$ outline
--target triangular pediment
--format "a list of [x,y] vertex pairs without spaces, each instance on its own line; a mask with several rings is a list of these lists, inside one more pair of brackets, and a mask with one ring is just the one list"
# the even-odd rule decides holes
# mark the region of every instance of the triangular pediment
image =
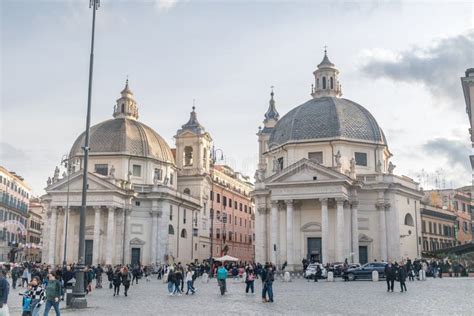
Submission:
[[[83,174],[81,170],[70,175],[69,180],[66,178],[61,179],[57,182],[52,184],[46,188],[47,193],[58,191],[64,191],[68,190],[68,181],[69,183],[69,191],[78,191],[82,190],[83,180]],[[122,191],[123,189],[110,182],[106,179],[92,173],[88,173],[88,191],[113,191],[118,190]]]
[[351,179],[345,175],[311,160],[305,158],[285,168],[278,173],[268,178],[266,182],[269,183],[277,183],[306,182],[315,182],[319,181],[323,182],[340,181],[351,181]]

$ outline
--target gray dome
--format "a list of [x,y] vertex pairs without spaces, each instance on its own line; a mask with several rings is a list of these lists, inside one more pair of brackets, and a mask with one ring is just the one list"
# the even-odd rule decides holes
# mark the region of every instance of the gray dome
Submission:
[[[166,162],[174,163],[173,155],[170,148],[162,137],[156,133],[153,129],[133,119],[123,118],[117,118],[105,121],[91,127],[90,132],[90,153],[119,154],[151,158]],[[82,133],[76,140],[70,152],[70,157],[79,156],[83,155],[82,147],[85,140],[85,133]]]
[[303,142],[313,140],[332,139],[346,139],[378,144],[386,145],[386,140],[382,130],[377,123],[373,116],[362,106],[352,101],[346,99],[333,97],[321,97],[312,99],[290,111],[279,120],[273,129],[270,137],[269,144],[270,148],[289,143]]

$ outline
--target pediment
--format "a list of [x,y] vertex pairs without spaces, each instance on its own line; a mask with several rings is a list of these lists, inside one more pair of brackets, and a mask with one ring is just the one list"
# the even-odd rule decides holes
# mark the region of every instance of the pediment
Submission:
[[268,183],[279,183],[283,182],[287,183],[296,182],[315,182],[320,181],[327,182],[341,180],[343,181],[351,179],[345,175],[315,162],[304,158],[282,170],[278,173],[272,176],[267,179]]
[[134,238],[130,240],[130,245],[144,245],[146,242],[137,237]]
[[[111,183],[106,179],[92,173],[88,173],[88,191],[93,191],[122,190],[121,188]],[[69,191],[78,191],[82,190],[83,179],[83,175],[81,171],[72,174],[69,179]],[[46,190],[48,193],[56,191],[68,191],[68,178],[64,178],[46,188]]]
[[365,234],[359,234],[359,242],[372,242],[373,240],[373,239]]

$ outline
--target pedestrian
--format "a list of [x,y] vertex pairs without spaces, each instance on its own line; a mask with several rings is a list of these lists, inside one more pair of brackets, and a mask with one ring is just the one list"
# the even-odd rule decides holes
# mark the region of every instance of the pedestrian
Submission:
[[[265,273],[264,286],[262,292],[262,298],[263,302],[274,302],[273,292],[274,272],[272,264],[268,264],[265,268]],[[267,300],[267,296],[268,294],[268,298]]]
[[12,288],[15,289],[16,289],[17,281],[19,277],[19,270],[18,266],[15,265],[11,272],[12,282]]
[[114,292],[113,296],[119,296],[120,286],[122,282],[122,276],[120,271],[118,267],[117,267],[112,277],[112,280],[114,288]]
[[220,264],[219,262],[219,267],[217,271],[217,279],[220,289],[221,296],[222,295],[224,295],[226,291],[226,280],[228,275],[228,271],[221,262]]
[[249,293],[249,289],[253,295],[254,293],[254,286],[255,274],[252,268],[250,268],[247,270],[245,283],[246,283],[246,294]]
[[144,269],[144,273],[146,278],[146,282],[149,282],[150,280],[150,268],[147,266],[145,266]]
[[401,292],[407,291],[406,285],[405,283],[406,279],[406,275],[407,273],[405,269],[405,266],[401,265],[398,270],[398,279],[400,283]]
[[25,283],[26,285],[27,287],[29,283],[31,278],[31,272],[28,266],[25,266],[23,271],[22,276],[21,287],[23,287]]
[[182,271],[178,268],[177,268],[174,274],[174,290],[173,294],[176,295],[181,296],[182,294],[181,283],[185,281],[183,281],[183,276]]
[[9,284],[7,280],[6,279],[6,274],[5,272],[2,268],[0,271],[0,315],[10,316],[9,315],[9,309],[7,304],[9,292]]
[[96,288],[102,288],[102,275],[104,271],[100,264],[98,264],[95,275],[96,277]]
[[168,291],[170,296],[174,295],[174,286],[175,282],[174,278],[175,278],[174,274],[174,270],[173,267],[169,267],[168,270],[167,275],[166,273],[164,277],[167,281],[168,285]]
[[111,266],[109,266],[107,272],[106,272],[109,283],[109,289],[112,289],[113,287],[113,278],[114,272]]
[[320,266],[319,263],[316,266],[315,280],[313,281],[318,282],[318,279],[321,278],[322,274],[322,271]]
[[128,296],[128,290],[130,286],[131,278],[130,272],[129,271],[127,267],[126,266],[122,268],[121,275],[122,283],[124,286],[124,295],[127,296]]
[[387,292],[393,292],[395,277],[396,279],[396,274],[395,267],[389,262],[385,267],[384,272],[386,280],[387,286]]
[[52,273],[48,273],[48,283],[45,291],[46,293],[46,303],[44,312],[44,316],[50,315],[49,314],[49,310],[50,312],[51,307],[53,307],[57,316],[61,315],[60,314],[59,304],[60,300],[61,292],[61,286],[60,281],[56,280],[56,276]]
[[29,307],[29,311],[28,315],[38,316],[42,305],[45,299],[45,292],[41,284],[39,277],[35,276],[30,283],[28,290],[21,294],[25,298],[30,300]]
[[196,291],[194,287],[193,286],[193,279],[194,271],[190,268],[192,267],[188,267],[187,273],[186,274],[186,278],[187,290],[186,294],[187,296],[190,290],[191,292],[191,294],[195,294]]

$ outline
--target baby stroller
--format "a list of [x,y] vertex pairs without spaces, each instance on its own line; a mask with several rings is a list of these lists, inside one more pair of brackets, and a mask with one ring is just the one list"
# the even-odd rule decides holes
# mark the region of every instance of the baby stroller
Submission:
[[32,314],[31,303],[32,303],[32,299],[30,295],[27,295],[27,291],[23,292],[25,293],[19,293],[19,295],[23,297],[22,300],[22,316],[28,316]]

